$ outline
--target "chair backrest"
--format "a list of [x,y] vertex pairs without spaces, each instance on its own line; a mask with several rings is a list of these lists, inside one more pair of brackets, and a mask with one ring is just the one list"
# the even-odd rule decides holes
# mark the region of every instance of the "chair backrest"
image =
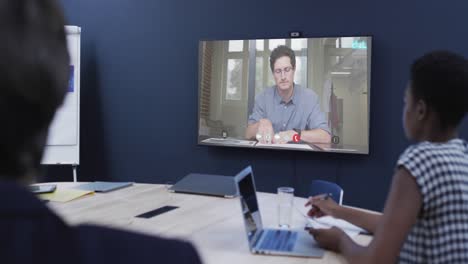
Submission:
[[327,181],[321,180],[313,180],[310,186],[310,191],[309,195],[314,196],[322,194],[326,194],[330,193],[332,196],[331,198],[337,203],[341,205],[342,203],[344,191],[343,190],[340,186],[335,183]]

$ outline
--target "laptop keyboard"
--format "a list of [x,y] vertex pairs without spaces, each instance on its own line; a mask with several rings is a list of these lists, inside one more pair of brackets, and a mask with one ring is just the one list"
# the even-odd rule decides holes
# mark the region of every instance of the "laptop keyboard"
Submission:
[[285,230],[264,230],[264,236],[260,245],[259,244],[259,249],[264,250],[278,251],[287,252],[291,252],[297,239],[298,233],[296,232]]

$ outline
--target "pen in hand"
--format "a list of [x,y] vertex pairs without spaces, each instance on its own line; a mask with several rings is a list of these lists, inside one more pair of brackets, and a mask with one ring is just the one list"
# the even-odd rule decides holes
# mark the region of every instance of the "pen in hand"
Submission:
[[326,196],[323,197],[323,200],[327,200],[333,196],[332,193],[328,193],[324,195]]
[[[323,200],[328,200],[331,196],[332,198],[332,194],[331,193],[327,193],[320,199]],[[312,205],[314,209],[318,212],[322,211],[321,210],[318,206],[314,205]]]
[[328,209],[326,204],[330,203],[330,201],[328,202],[324,202],[327,200],[331,197],[333,197],[332,193],[327,193],[323,194],[317,195],[313,197],[310,197],[308,201],[305,205],[306,206],[310,205],[312,207],[311,208],[307,214],[310,217],[320,217],[329,214]]

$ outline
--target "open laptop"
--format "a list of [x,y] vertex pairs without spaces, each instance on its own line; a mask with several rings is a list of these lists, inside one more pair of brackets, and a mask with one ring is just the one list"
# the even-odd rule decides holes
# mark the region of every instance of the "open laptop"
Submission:
[[310,234],[304,230],[273,229],[263,228],[261,217],[259,210],[253,173],[250,165],[235,176],[235,181],[240,198],[243,217],[250,249],[252,253],[274,255],[280,255],[306,257],[322,257],[325,251],[320,248],[316,242]]

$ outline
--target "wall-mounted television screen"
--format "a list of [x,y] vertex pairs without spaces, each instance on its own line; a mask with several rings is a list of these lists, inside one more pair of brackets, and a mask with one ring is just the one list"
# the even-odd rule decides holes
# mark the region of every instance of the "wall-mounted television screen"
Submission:
[[369,154],[369,114],[371,54],[371,36],[348,36],[343,37],[299,38],[199,41],[199,75],[198,144],[203,145],[255,148],[284,149],[306,151],[320,151],[365,154]]

